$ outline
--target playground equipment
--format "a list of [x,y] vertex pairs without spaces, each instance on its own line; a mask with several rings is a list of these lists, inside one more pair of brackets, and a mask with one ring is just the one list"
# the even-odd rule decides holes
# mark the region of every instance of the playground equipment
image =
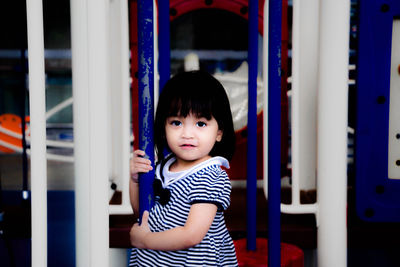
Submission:
[[[21,153],[23,149],[22,143],[22,139],[21,118],[14,114],[2,114],[0,117],[1,124],[0,125],[0,151],[6,153],[10,153],[17,152]],[[59,148],[74,149],[74,144],[69,140],[58,140],[46,139],[46,146],[49,147]],[[73,104],[73,99],[69,98],[47,111],[45,117],[46,121],[58,112],[65,108]],[[63,162],[73,162],[74,160],[73,156],[57,154],[55,153],[47,152],[45,157],[49,160],[55,160]],[[29,126],[30,117],[27,115],[26,120],[27,124],[25,130],[26,140],[29,145],[31,141],[30,134],[30,124]],[[27,154],[30,155],[30,149],[27,149]]]
[[[282,206],[283,212],[306,213],[315,213],[318,230],[318,266],[346,266],[347,262],[346,196],[347,192],[347,112],[348,78],[348,36],[349,30],[348,19],[350,15],[350,1],[339,2],[327,1],[319,3],[319,15],[316,11],[318,3],[305,3],[301,1],[293,1],[293,9],[293,79],[292,90],[293,114],[297,114],[292,123],[293,138],[292,149],[292,168],[293,172],[292,201],[291,206]],[[298,191],[300,174],[305,173],[309,164],[305,165],[301,164],[301,158],[306,150],[301,141],[304,137],[304,129],[300,128],[299,119],[304,120],[304,108],[299,100],[302,93],[299,88],[305,80],[300,79],[307,77],[301,71],[300,65],[308,59],[301,57],[307,55],[306,40],[301,37],[309,18],[319,25],[318,35],[319,43],[319,49],[318,54],[312,53],[311,59],[318,62],[318,75],[317,80],[318,96],[311,94],[317,102],[315,113],[311,112],[316,118],[316,126],[310,129],[315,129],[318,134],[317,141],[313,145],[316,149],[316,167],[318,180],[317,191],[317,204],[309,205],[301,205]],[[311,8],[307,18],[306,7]]]
[[398,194],[400,187],[400,131],[399,102],[400,52],[399,48],[400,36],[400,21],[398,17],[400,13],[400,3],[396,1],[387,1],[379,5],[371,2],[361,4],[359,30],[359,38],[360,48],[358,52],[357,102],[356,151],[356,186],[357,212],[360,217],[368,221],[400,221],[400,201]]
[[[121,106],[121,114],[129,114],[126,94],[129,83],[129,72],[127,31],[127,7],[125,1],[101,2],[89,0],[71,2],[72,27],[73,82],[75,103],[74,108],[76,172],[77,261],[83,266],[104,265],[108,262],[108,213],[106,209],[108,200],[107,188],[109,173],[108,165],[111,158],[121,163],[115,168],[123,171],[121,177],[128,177],[129,141],[129,128],[122,122],[120,144],[108,146],[107,129],[120,127],[109,127],[109,107]],[[346,169],[347,103],[347,83],[348,29],[349,5],[348,1],[339,2],[331,0],[321,3],[320,26],[320,38],[318,114],[318,203],[309,210],[316,213],[319,229],[319,265],[324,266],[346,266],[345,222],[346,200],[345,193]],[[35,234],[32,238],[33,257],[32,266],[46,266],[46,244],[45,239],[46,221],[46,199],[36,197],[46,195],[45,172],[45,122],[43,109],[38,107],[44,107],[43,50],[41,18],[41,0],[28,0],[30,73],[32,96],[31,111],[32,158],[36,162],[41,162],[31,172],[35,181],[32,190],[33,221]],[[268,197],[273,206],[270,210],[279,209],[280,202],[273,193],[280,191],[276,184],[281,181],[277,171],[269,177],[275,180],[268,183],[269,192]],[[107,101],[108,91],[113,76],[120,83],[115,87],[121,89],[120,99],[112,104]],[[275,109],[281,98],[276,95],[267,95],[270,100],[267,110]],[[299,204],[296,181],[293,187],[293,205]],[[107,47],[110,32],[116,34],[113,39],[119,45]],[[110,22],[120,21],[122,26],[114,24],[111,32],[98,30],[108,28]],[[216,8],[228,1],[214,1]],[[271,160],[276,154],[272,152],[263,160]],[[268,138],[277,144],[275,137],[269,133]],[[112,111],[112,118],[117,117],[119,111]],[[120,147],[120,151],[111,151],[111,147]],[[268,166],[278,168],[274,163],[269,162]],[[120,154],[120,161],[114,159],[116,154]],[[122,116],[121,121],[128,122],[128,118]],[[297,212],[294,208],[288,207],[288,211]],[[272,131],[281,127],[267,127]],[[279,151],[278,147],[273,150],[270,145],[269,151]],[[270,51],[269,56],[278,55]],[[278,5],[277,0],[270,3]],[[190,1],[181,1],[182,5]],[[108,63],[112,59],[112,68]],[[274,231],[279,233],[279,229],[271,229]],[[294,1],[296,7],[300,2]],[[108,14],[111,9],[111,19]],[[275,71],[269,67],[269,72]]]
[[[318,154],[319,161],[321,170],[322,184],[327,181],[325,185],[321,188],[321,191],[329,191],[332,185],[339,190],[335,192],[340,192],[341,201],[336,202],[337,206],[329,212],[330,206],[327,200],[333,198],[319,198],[318,204],[310,205],[300,205],[299,192],[299,181],[297,176],[293,190],[293,202],[291,206],[283,205],[282,206],[286,213],[312,213],[316,214],[319,228],[319,233],[321,248],[320,250],[323,257],[319,257],[322,264],[338,262],[328,258],[327,254],[331,248],[329,242],[335,239],[338,241],[334,251],[339,250],[339,262],[343,264],[346,260],[345,242],[346,230],[345,226],[346,194],[346,172],[346,157],[344,157],[345,160],[338,160],[335,166],[331,165],[333,169],[330,169],[328,165],[328,153],[325,153],[323,148]],[[331,61],[339,63],[332,68],[328,66],[327,61],[331,59],[329,55],[325,54],[321,54],[320,61],[322,70],[322,74],[330,72],[336,73],[340,79],[331,82],[342,89],[337,91],[337,95],[333,95],[338,106],[346,105],[347,101],[346,94],[347,96],[347,67],[346,38],[347,34],[346,27],[344,20],[339,23],[339,27],[336,29],[342,38],[336,39],[338,46],[330,47],[330,36],[326,36],[325,28],[320,29],[322,38],[321,45],[323,47],[322,51],[326,51],[327,47],[332,48],[332,51],[337,51],[337,54],[333,53],[335,56],[340,55]],[[347,129],[347,120],[345,114],[347,109],[343,109],[337,114],[334,106],[329,104],[336,102],[332,100],[328,105],[319,105],[318,120],[320,124],[318,129],[323,130],[319,142],[323,142],[318,147],[324,146],[332,149],[333,155],[339,155],[348,148],[346,147]],[[340,235],[335,237],[323,238],[327,235],[328,221],[332,222],[336,217]],[[327,92],[328,98],[329,99],[331,91],[326,81],[327,75],[320,78],[320,86],[323,93]],[[326,118],[330,119],[334,124],[338,126],[334,135],[330,135],[327,131],[328,127],[325,122]],[[328,25],[328,30],[333,25],[335,21],[333,16],[329,16],[320,19],[324,25]],[[349,14],[349,7],[344,4],[332,9],[333,13],[338,12],[344,12],[344,14]],[[339,141],[333,143],[334,147],[327,146],[328,139],[332,138]],[[327,3],[321,10],[325,12],[331,8],[331,3]],[[320,224],[319,213],[325,213],[324,219],[324,223]],[[329,179],[332,175],[336,176],[336,182],[333,178]],[[273,149],[275,154],[280,149]],[[334,113],[337,118],[331,119]],[[217,1],[216,6],[222,2]],[[275,193],[278,190],[270,190]],[[272,139],[275,141],[280,137]],[[178,1],[177,5],[182,4]],[[295,152],[299,153],[300,149]],[[272,202],[270,197],[269,202]],[[297,168],[301,166],[296,165]],[[189,6],[185,6],[187,9]],[[338,16],[339,18],[344,16]]]

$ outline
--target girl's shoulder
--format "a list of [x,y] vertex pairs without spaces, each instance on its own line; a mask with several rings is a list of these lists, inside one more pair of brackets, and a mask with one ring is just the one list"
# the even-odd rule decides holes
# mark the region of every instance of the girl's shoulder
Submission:
[[227,175],[225,170],[218,165],[209,165],[197,171],[196,174],[202,176],[207,175],[211,177],[215,177]]
[[226,174],[226,173],[225,169],[229,169],[229,162],[225,158],[218,156],[209,159],[199,164],[194,168],[192,173],[196,172],[201,174],[208,173],[216,175]]
[[200,170],[187,179],[189,191],[188,198],[191,203],[212,203],[217,205],[219,211],[226,210],[230,203],[231,184],[228,176],[225,170],[223,170],[219,164],[211,164]]
[[197,172],[193,174],[192,178],[192,182],[196,184],[197,183],[205,183],[210,185],[211,186],[218,184],[222,185],[227,183],[231,184],[227,173],[225,169],[220,165],[216,164],[212,164],[205,167],[201,169]]

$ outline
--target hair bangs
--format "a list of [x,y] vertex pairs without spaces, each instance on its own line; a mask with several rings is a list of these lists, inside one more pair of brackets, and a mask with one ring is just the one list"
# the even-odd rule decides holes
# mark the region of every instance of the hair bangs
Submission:
[[186,117],[190,114],[193,114],[195,117],[200,118],[204,117],[209,121],[212,117],[212,104],[209,99],[203,98],[204,99],[188,94],[179,95],[169,101],[169,106],[167,114],[167,117],[176,116],[181,116]]

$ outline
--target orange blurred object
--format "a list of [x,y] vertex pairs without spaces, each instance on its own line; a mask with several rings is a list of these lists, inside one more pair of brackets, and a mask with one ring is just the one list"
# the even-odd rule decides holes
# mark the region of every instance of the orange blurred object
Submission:
[[[22,136],[21,123],[21,117],[14,114],[3,114],[1,115],[0,116],[0,127],[3,129]],[[17,147],[22,149],[22,137],[20,138],[15,137],[6,133],[2,131],[0,131],[0,140],[9,144]],[[16,151],[14,150],[0,145],[0,151],[6,153],[12,153]],[[26,117],[26,121],[28,124],[29,120],[29,116]],[[28,129],[26,125],[25,130]]]

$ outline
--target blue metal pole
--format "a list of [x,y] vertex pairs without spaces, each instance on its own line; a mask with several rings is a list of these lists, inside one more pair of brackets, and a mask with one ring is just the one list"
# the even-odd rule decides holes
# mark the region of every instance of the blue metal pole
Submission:
[[[153,140],[154,108],[154,47],[153,42],[154,38],[153,27],[153,1],[143,0],[138,0],[138,58],[139,62],[138,66],[139,100],[139,148],[145,152],[147,158],[151,160],[154,170],[154,144]],[[154,203],[153,189],[154,171],[152,171],[139,175],[139,208],[140,218],[145,210],[150,210]]]
[[248,84],[248,133],[247,140],[248,144],[247,149],[247,225],[247,250],[256,251],[256,210],[257,200],[256,196],[257,192],[257,86],[258,64],[258,0],[250,0],[249,3],[248,30],[248,61],[249,65]]
[[158,23],[159,27],[159,37],[158,41],[159,59],[159,73],[160,77],[159,84],[159,88],[160,92],[170,77],[170,18],[169,14],[170,2],[169,0],[162,0],[158,2],[159,11],[158,9],[159,19]]
[[268,115],[269,127],[268,140],[269,144],[268,149],[268,163],[269,167],[268,174],[268,250],[268,266],[273,267],[281,267],[280,226],[281,182],[280,167],[280,155],[281,133],[280,134],[281,112],[280,106],[281,98],[281,24],[282,4],[281,0],[269,0],[269,48],[268,83],[269,90],[268,107],[269,105]]

